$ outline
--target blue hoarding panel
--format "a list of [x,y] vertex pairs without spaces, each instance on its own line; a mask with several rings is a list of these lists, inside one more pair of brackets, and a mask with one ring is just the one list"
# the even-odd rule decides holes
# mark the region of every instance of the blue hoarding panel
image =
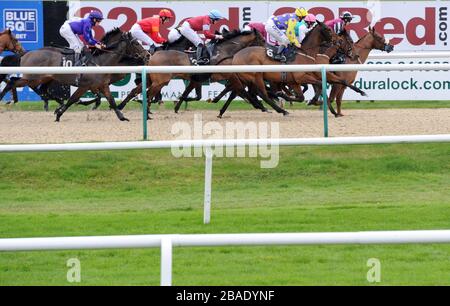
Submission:
[[[11,29],[15,36],[22,44],[27,51],[42,48],[44,39],[43,28],[43,5],[42,1],[6,1],[0,0],[0,25],[2,29]],[[30,100],[34,101],[40,100],[39,96],[26,87],[22,89],[18,89],[19,95],[19,101]],[[5,56],[12,53],[4,52],[0,56]],[[5,99],[9,99],[9,95],[4,98]]]

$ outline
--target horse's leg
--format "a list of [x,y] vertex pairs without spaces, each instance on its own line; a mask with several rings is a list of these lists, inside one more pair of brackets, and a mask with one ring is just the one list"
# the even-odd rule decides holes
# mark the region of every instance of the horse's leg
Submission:
[[342,112],[341,106],[343,95],[345,91],[345,87],[342,87],[340,91],[338,93],[336,99],[337,113],[337,117],[341,117],[345,115]]
[[231,84],[228,83],[225,87],[220,94],[213,99],[212,100],[210,99],[207,100],[208,103],[218,103],[226,94],[232,90],[232,88]]
[[262,103],[258,98],[257,95],[258,90],[257,89],[254,85],[250,85],[249,87],[249,91],[247,92],[242,92],[246,94],[247,99],[250,103],[255,109],[259,109],[263,112],[266,112],[271,113],[268,110]]
[[179,109],[180,108],[183,101],[186,101],[187,103],[188,96],[193,89],[197,87],[197,82],[191,80],[180,97],[180,98],[178,102],[177,101],[174,109],[175,113],[178,113]]
[[127,96],[118,106],[118,110],[123,110],[123,109],[131,99],[132,99],[138,95],[142,92],[142,84],[138,84]]
[[67,104],[63,104],[55,110],[56,120],[54,121],[59,122],[61,117],[69,107],[79,100],[80,98],[88,89],[87,87],[79,87],[69,99],[67,102]]
[[95,103],[93,107],[92,106],[92,110],[96,110],[100,107],[101,103],[101,98],[102,98],[100,93],[98,93],[97,96],[94,101]]
[[110,91],[109,86],[110,85],[104,85],[103,87],[99,88],[101,93],[105,96],[108,101],[110,105],[110,108],[113,109],[116,114],[116,115],[120,121],[129,121],[122,113],[117,107],[115,100]]
[[233,91],[232,91],[229,97],[226,102],[221,109],[219,115],[216,117],[221,118],[223,117],[223,115],[231,103],[233,99],[237,96],[235,92]]
[[329,72],[327,74],[327,82],[333,84],[335,83],[344,85],[345,86],[350,88],[363,96],[367,96],[367,94],[365,92],[353,85],[348,83],[346,80],[340,77],[333,73]]
[[267,103],[276,111],[279,113],[281,113],[286,116],[290,113],[280,107],[272,100],[270,98],[267,93],[265,89],[265,85],[262,76],[257,76],[255,80],[255,85],[258,91],[260,97]]
[[303,102],[305,99],[303,93],[303,92],[300,86],[291,86],[293,87],[289,87],[294,93],[295,99],[294,97],[293,102]]
[[[8,81],[5,87],[0,94],[0,102],[6,94],[7,93],[13,89],[15,89],[15,80],[12,79]],[[11,102],[7,103],[8,104]]]
[[301,87],[302,85],[302,90],[303,94],[307,92],[308,88],[308,84],[302,84]]
[[202,84],[200,83],[199,82],[195,88],[196,96],[196,98],[195,96],[196,101],[200,101],[202,98]]
[[14,104],[18,103],[18,97],[17,90],[16,88],[12,88],[11,90],[14,103]]

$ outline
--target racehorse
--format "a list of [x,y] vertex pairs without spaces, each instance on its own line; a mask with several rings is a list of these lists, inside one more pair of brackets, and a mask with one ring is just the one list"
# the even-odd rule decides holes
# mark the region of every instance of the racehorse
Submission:
[[[221,64],[230,58],[239,50],[255,43],[260,44],[263,40],[260,34],[255,31],[251,32],[242,32],[236,30],[224,35],[224,39],[216,42],[216,46],[211,59],[211,65]],[[149,74],[148,83],[149,81],[148,100],[149,101],[158,94],[163,87],[169,83],[171,79],[176,77],[191,81],[192,80],[200,83],[210,78],[212,74],[200,75],[167,73],[154,73]],[[174,65],[187,66],[192,64],[188,54],[184,52],[172,50],[167,51],[157,51],[151,58],[148,63],[149,66],[158,66],[163,65],[167,66]],[[124,100],[119,107],[122,109],[126,104],[127,100]],[[218,75],[214,76],[222,79],[227,78],[224,76]],[[181,105],[182,99],[179,104]]]
[[[251,92],[258,95],[267,103],[279,113],[287,116],[288,112],[278,106],[272,99],[268,93],[265,84],[265,80],[274,84],[288,84],[295,92],[298,96],[302,94],[300,87],[301,83],[318,83],[316,76],[303,72],[298,72],[294,73],[240,73],[234,74],[230,81],[232,87],[235,92],[231,95],[223,107],[220,111],[219,117],[221,117],[237,93],[242,94],[246,85]],[[315,57],[308,55],[319,51],[323,44],[330,44],[333,38],[331,30],[319,21],[316,26],[311,30],[305,38],[304,43],[308,46],[306,50],[294,49],[292,58],[287,64],[315,64]],[[282,63],[274,60],[266,55],[266,49],[263,47],[248,47],[236,53],[231,64],[236,65],[281,65]],[[255,101],[258,99],[253,95]]]
[[[294,91],[298,95],[302,94],[300,89],[300,85],[305,83],[319,85],[321,84],[321,73],[300,72],[278,73],[280,72],[265,73],[237,73],[237,79],[233,79],[235,89],[242,91],[245,85],[252,89],[266,102],[272,106],[275,102],[271,99],[266,90],[264,81],[268,81],[277,84],[288,84]],[[259,47],[251,47],[240,51],[233,57],[233,65],[280,65],[280,62],[274,60],[266,56],[266,49]],[[332,33],[330,29],[325,24],[318,22],[314,29],[310,31],[310,37],[314,37],[319,33],[322,41],[313,48],[315,53],[317,49],[328,48],[337,43],[342,44],[345,40]],[[287,64],[295,64],[299,65],[306,64],[316,64],[317,62],[313,54],[308,54],[305,49],[296,50],[294,58]],[[329,83],[337,83],[349,87],[363,95],[366,94],[356,87],[349,84],[343,79],[336,77],[330,77]],[[280,111],[276,109],[279,113],[287,114],[285,110]],[[226,109],[228,102],[223,106]],[[220,113],[223,114],[224,110],[223,108]],[[330,111],[335,112],[331,107]],[[337,49],[333,50],[335,54]],[[335,55],[330,53],[330,56]]]
[[[9,55],[3,58],[0,64],[0,66],[14,66],[14,64],[20,56],[24,54],[25,50],[19,41],[15,37],[12,33],[10,29],[7,29],[0,33],[0,53],[6,50],[15,53],[14,55]],[[0,83],[6,80],[7,75],[2,73],[0,76]],[[12,93],[14,101],[17,101],[17,91],[16,90]]]
[[[121,121],[128,121],[117,108],[115,101],[110,91],[109,86],[112,74],[73,74],[61,75],[48,73],[39,75],[25,74],[22,79],[18,80],[14,86],[26,86],[35,87],[42,84],[44,86],[48,84],[52,81],[57,81],[63,84],[73,85],[78,87],[74,94],[70,97],[66,104],[61,106],[55,111],[56,121],[60,121],[60,118],[71,105],[78,101],[81,96],[87,91],[100,92],[106,97],[111,107]],[[105,49],[95,51],[89,65],[104,66],[113,66],[118,64],[123,58],[128,57],[146,58],[148,53],[137,40],[133,39],[130,33],[121,32],[118,27],[105,34],[102,43],[106,45]],[[21,59],[21,66],[61,66],[63,56],[60,48],[46,47],[38,50],[27,52]]]
[[[354,53],[356,54],[356,58],[347,57],[345,64],[364,64],[368,57],[370,52],[374,49],[384,51],[389,53],[394,50],[394,46],[389,43],[383,36],[376,32],[374,28],[370,27],[368,33],[359,39],[354,45]],[[341,107],[342,99],[344,92],[346,88],[343,86],[338,84],[334,84],[332,88],[328,102],[329,103],[333,102],[336,98],[337,117],[343,116]],[[347,83],[351,84],[356,80],[357,71],[349,71],[347,72],[337,72],[336,74],[342,78],[346,80]]]
[[11,51],[18,54],[22,54],[26,52],[23,48],[23,47],[19,41],[15,38],[10,29],[7,29],[2,32],[0,32],[0,53],[1,53],[5,50]]

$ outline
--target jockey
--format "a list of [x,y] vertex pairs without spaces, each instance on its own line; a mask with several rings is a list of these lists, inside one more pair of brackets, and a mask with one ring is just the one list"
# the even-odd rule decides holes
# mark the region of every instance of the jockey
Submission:
[[336,34],[340,35],[344,33],[345,33],[345,29],[347,25],[351,22],[353,18],[352,14],[348,12],[344,12],[339,18],[335,19],[325,22],[326,25],[333,30]]
[[[345,35],[345,36],[350,43],[353,44],[353,40],[349,34],[346,30],[346,26],[352,21],[353,17],[351,13],[349,12],[344,12],[339,18],[325,22],[326,25],[333,31],[337,34],[340,35]],[[345,63],[345,59],[346,55],[339,51],[338,52],[332,60],[331,58],[331,63],[336,64],[341,64]],[[347,53],[351,54],[353,49],[350,49]]]
[[[103,20],[103,16],[101,12],[97,11],[91,11],[88,17],[82,19],[70,20],[66,21],[60,28],[60,34],[69,44],[70,48],[74,50],[76,54],[79,58],[82,51],[86,51],[83,43],[79,37],[79,35],[83,35],[84,39],[88,44],[100,49],[105,46],[93,38],[92,33],[92,27],[96,26]],[[91,54],[88,52],[86,52],[81,60],[82,64],[86,62],[82,60],[88,60],[87,54]]]
[[139,21],[133,25],[130,31],[131,35],[136,39],[140,41],[149,46],[152,51],[155,48],[160,46],[167,41],[167,40],[160,35],[160,25],[165,23],[171,18],[173,18],[173,14],[167,9],[161,9],[159,14]]
[[297,38],[298,42],[300,42],[300,47],[306,35],[313,27],[316,22],[316,16],[312,14],[308,14],[303,20],[302,22],[298,23],[297,24],[295,28],[295,34]]
[[202,31],[207,39],[223,39],[222,35],[216,35],[210,31],[210,26],[220,19],[224,19],[221,13],[217,10],[211,10],[208,15],[199,16],[190,18],[183,22],[183,24],[177,29],[171,31],[172,35],[169,33],[169,42],[174,42],[176,35],[175,31],[187,38],[190,41],[197,47],[196,55],[198,64],[206,64],[210,61],[208,59],[202,58],[202,54],[204,46],[204,42],[197,33],[198,31]]
[[301,46],[297,39],[295,34],[295,30],[296,24],[300,22],[308,15],[308,11],[304,8],[297,8],[294,13],[280,15],[278,16],[271,16],[267,22],[265,28],[267,32],[279,45],[278,51],[274,58],[277,59],[281,59],[283,58],[282,54],[289,44],[293,44],[299,47]]

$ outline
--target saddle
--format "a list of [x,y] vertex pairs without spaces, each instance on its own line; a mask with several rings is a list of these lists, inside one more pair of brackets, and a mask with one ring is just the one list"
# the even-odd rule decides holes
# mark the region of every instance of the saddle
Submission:
[[76,66],[75,65],[76,59],[76,55],[74,50],[69,48],[59,48],[60,51],[62,55],[61,64],[61,66],[66,67]]
[[[216,42],[212,41],[212,42],[207,43],[202,50],[201,58],[205,61],[205,64],[200,64],[203,65],[209,65],[212,57],[216,48]],[[190,61],[192,65],[199,65],[197,62],[196,50],[185,50],[184,52],[188,54],[189,58]]]
[[278,61],[284,63],[288,62],[292,62],[295,58],[296,54],[295,52],[296,48],[295,46],[290,45],[279,55],[277,54],[278,50],[278,46],[274,46],[267,44],[266,45],[266,55],[273,60]]
[[60,51],[62,55],[61,64],[61,66],[67,67],[76,66],[83,66],[88,64],[92,59],[92,54],[89,50],[83,49],[82,53],[77,53],[72,49],[65,47],[63,48],[58,48]]

